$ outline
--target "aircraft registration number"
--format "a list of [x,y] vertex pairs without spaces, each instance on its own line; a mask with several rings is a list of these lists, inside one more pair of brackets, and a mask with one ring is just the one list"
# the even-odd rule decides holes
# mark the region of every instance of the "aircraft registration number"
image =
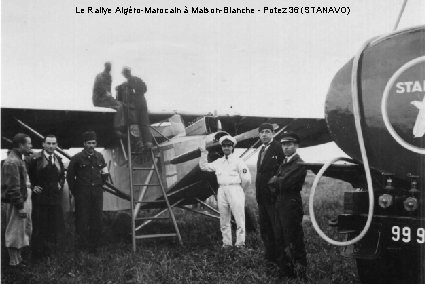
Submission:
[[423,228],[412,228],[407,226],[401,227],[403,226],[395,226],[397,225],[393,226],[391,231],[392,235],[392,240],[396,242],[402,242],[407,243],[416,242],[419,244],[423,244],[425,241],[425,229]]

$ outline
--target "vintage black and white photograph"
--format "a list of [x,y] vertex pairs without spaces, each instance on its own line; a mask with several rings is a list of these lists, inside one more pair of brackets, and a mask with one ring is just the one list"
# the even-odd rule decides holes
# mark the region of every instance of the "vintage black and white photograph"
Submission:
[[118,0],[4,0],[1,9],[1,283],[314,283],[325,284],[372,283],[415,284],[425,282],[425,195],[425,2],[421,0]]

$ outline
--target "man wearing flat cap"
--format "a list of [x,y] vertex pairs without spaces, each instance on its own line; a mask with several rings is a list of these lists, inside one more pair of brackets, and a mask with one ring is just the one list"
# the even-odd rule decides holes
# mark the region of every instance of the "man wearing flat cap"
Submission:
[[77,239],[79,248],[84,249],[89,249],[92,251],[96,251],[101,234],[102,226],[103,192],[102,186],[107,176],[106,169],[106,164],[102,154],[96,151],[97,141],[96,133],[92,131],[88,131],[82,134],[84,149],[72,157],[68,168],[67,177],[67,181],[71,192],[75,199],[75,211]]
[[138,141],[138,144],[147,148],[151,148],[153,146],[152,141],[152,137],[150,127],[149,117],[146,98],[145,99],[145,94],[147,91],[147,87],[144,81],[140,78],[136,76],[132,75],[130,67],[124,67],[122,71],[123,76],[127,79],[127,85],[129,89],[130,95],[130,103],[135,107],[136,111],[136,119],[138,123],[140,132],[140,141]]
[[259,137],[262,143],[257,162],[256,187],[256,199],[258,204],[260,233],[265,248],[265,252],[264,256],[269,265],[277,262],[277,249],[274,230],[275,228],[275,196],[269,191],[268,182],[270,179],[277,171],[284,158],[284,154],[280,143],[274,140],[274,129],[272,124],[264,123],[258,127]]
[[233,153],[236,143],[236,139],[229,135],[226,135],[220,138],[219,143],[221,144],[224,156],[210,163],[207,162],[207,152],[204,141],[200,147],[201,153],[201,157],[199,163],[201,170],[211,172],[215,172],[219,184],[218,195],[218,207],[220,214],[220,228],[222,233],[223,247],[228,247],[232,246],[231,217],[231,211],[237,224],[236,241],[235,246],[240,247],[244,247],[245,243],[245,196],[244,192],[250,184],[251,180],[251,176],[247,166],[243,160]]
[[304,183],[307,172],[303,164],[303,161],[297,153],[297,149],[300,142],[298,135],[292,132],[284,132],[280,141],[285,155],[285,158],[278,171],[277,175],[272,178],[269,183],[272,191],[276,191],[277,198],[275,203],[276,217],[276,240],[278,247],[278,262],[282,276],[293,277],[306,278],[306,268],[307,264],[303,230],[302,225],[303,212],[302,203],[300,192]]

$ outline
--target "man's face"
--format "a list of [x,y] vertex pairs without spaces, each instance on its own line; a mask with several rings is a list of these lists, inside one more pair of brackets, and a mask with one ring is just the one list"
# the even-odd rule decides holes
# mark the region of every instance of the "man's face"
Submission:
[[111,70],[111,64],[110,63],[106,63],[105,66],[105,71],[110,72]]
[[43,148],[47,153],[52,154],[53,154],[57,147],[57,141],[56,137],[46,137],[45,142],[43,142]]
[[229,155],[232,154],[233,146],[229,144],[223,144],[222,146],[222,150],[227,157]]
[[32,145],[31,139],[30,137],[26,137],[25,139],[26,141],[25,143],[20,145],[20,150],[22,154],[26,155],[31,153]]
[[281,143],[283,151],[286,157],[293,155],[296,151],[298,147],[298,145],[291,141],[289,141]]
[[84,143],[84,148],[87,152],[92,153],[93,153],[95,148],[97,145],[97,141],[95,140],[89,140],[85,142]]
[[263,144],[267,144],[272,141],[273,137],[273,131],[272,131],[269,129],[264,129],[259,132],[259,136]]

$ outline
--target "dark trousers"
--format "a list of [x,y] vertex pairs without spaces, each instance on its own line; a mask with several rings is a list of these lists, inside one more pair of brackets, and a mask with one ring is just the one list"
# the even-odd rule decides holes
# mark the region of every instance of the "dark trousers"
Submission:
[[276,212],[276,239],[278,246],[278,260],[280,268],[286,272],[293,273],[296,266],[304,268],[308,265],[307,264],[306,254],[304,242],[304,235],[302,225],[303,212],[301,199],[300,196],[279,196],[275,204]]
[[146,99],[145,98],[144,96],[137,95],[135,99],[135,105],[137,112],[137,119],[140,131],[140,134],[142,139],[144,143],[149,142],[153,141],[152,140],[151,132],[149,126],[150,125]]
[[49,256],[54,251],[60,247],[60,240],[64,233],[64,221],[62,208],[60,204],[40,204],[37,202],[32,203],[32,216],[33,231],[31,239],[32,254],[36,257]]
[[129,121],[128,123],[131,124],[137,123],[139,128],[141,140],[145,143],[148,142],[152,142],[152,137],[150,127],[149,115],[146,100],[144,96],[135,95],[131,95],[128,101],[125,102],[126,105],[124,105],[117,109],[114,119],[114,128],[121,130],[126,124],[127,117]]
[[275,262],[277,261],[277,250],[275,236],[275,204],[265,203],[263,202],[258,204],[259,214],[259,219],[260,233],[265,249],[265,257],[268,261]]
[[85,248],[90,247],[97,248],[102,237],[101,235],[102,231],[102,220],[103,198],[103,192],[101,187],[89,187],[83,187],[77,188],[75,198],[75,209],[76,227],[78,246],[81,248]]

